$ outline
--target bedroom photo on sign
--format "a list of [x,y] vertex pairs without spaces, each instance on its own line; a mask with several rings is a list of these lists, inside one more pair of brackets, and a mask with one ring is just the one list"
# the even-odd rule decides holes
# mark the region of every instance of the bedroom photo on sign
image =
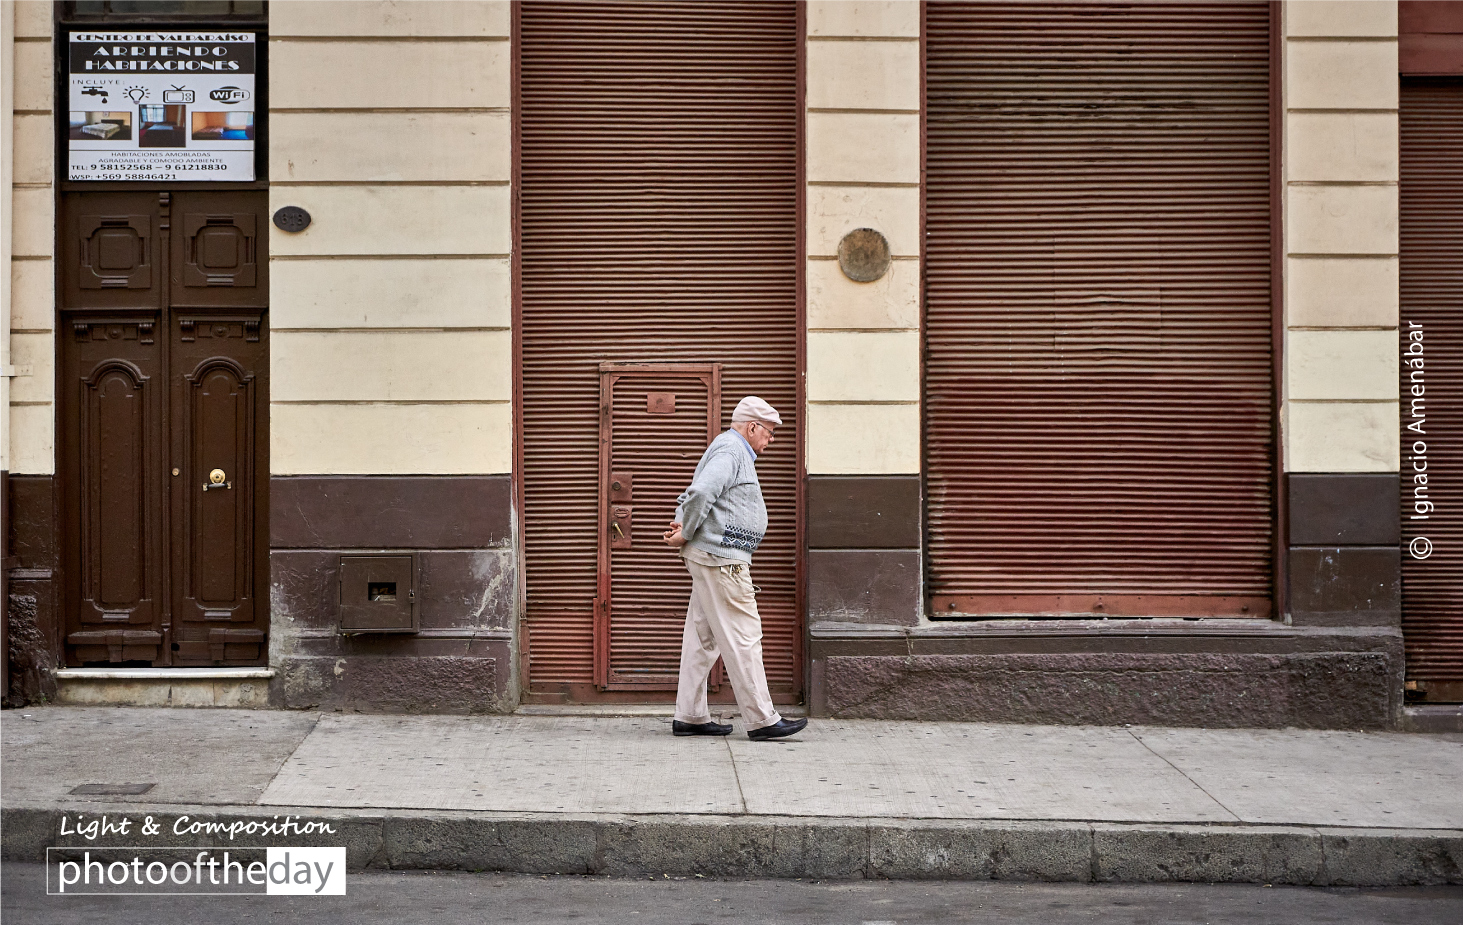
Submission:
[[85,140],[123,142],[132,140],[132,117],[130,112],[92,111],[74,111],[69,113],[68,137],[72,140]]
[[204,112],[194,111],[192,115],[192,139],[196,141],[254,141],[254,112]]
[[181,148],[186,146],[187,140],[184,127],[185,107],[181,105],[146,105],[138,107],[141,126],[139,141],[140,146],[144,148],[174,147]]

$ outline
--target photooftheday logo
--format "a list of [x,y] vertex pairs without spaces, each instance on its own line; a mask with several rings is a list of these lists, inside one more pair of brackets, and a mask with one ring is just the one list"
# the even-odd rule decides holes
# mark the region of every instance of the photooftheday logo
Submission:
[[271,847],[264,849],[197,850],[168,847],[101,847],[89,849],[47,848],[47,895],[219,895],[242,894],[279,895],[346,895],[345,847]]

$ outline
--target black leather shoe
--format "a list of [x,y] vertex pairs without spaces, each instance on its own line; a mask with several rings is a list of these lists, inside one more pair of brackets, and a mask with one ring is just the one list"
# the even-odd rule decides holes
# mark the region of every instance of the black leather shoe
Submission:
[[790,720],[782,718],[775,724],[748,731],[749,739],[759,741],[779,738],[793,735],[803,730],[809,721],[805,718]]
[[730,724],[719,724],[712,722],[696,724],[673,720],[672,728],[675,736],[727,736],[734,730]]

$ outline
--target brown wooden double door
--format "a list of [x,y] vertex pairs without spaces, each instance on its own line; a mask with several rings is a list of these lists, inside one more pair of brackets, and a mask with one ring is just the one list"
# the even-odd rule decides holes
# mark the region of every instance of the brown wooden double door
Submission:
[[266,193],[260,192],[153,192],[66,193],[62,202],[59,289],[59,434],[68,664],[194,666],[263,664],[267,653],[268,545],[266,518],[268,463]]

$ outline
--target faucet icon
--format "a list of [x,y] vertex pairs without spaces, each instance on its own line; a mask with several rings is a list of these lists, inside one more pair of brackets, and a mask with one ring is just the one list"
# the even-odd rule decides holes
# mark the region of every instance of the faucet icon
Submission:
[[102,86],[87,86],[81,92],[82,95],[100,96],[103,106],[109,103],[107,92]]

